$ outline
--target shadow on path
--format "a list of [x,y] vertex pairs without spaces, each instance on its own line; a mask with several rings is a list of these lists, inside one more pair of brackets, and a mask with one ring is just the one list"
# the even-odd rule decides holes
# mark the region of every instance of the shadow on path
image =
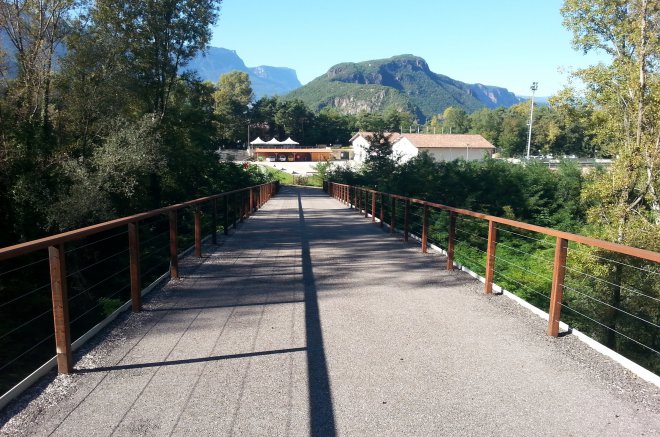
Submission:
[[248,353],[233,354],[227,355],[213,356],[175,360],[146,363],[141,363],[103,367],[99,367],[88,369],[78,369],[76,373],[90,373],[147,368],[200,363],[213,361],[217,361],[273,355],[305,351],[306,348],[301,347],[266,351],[260,351]]
[[309,238],[306,227],[300,192],[297,192],[298,199],[299,219],[301,232],[302,266],[304,294],[307,355],[308,384],[311,435],[316,436],[336,436],[336,427],[326,357],[324,348],[316,286],[311,259]]

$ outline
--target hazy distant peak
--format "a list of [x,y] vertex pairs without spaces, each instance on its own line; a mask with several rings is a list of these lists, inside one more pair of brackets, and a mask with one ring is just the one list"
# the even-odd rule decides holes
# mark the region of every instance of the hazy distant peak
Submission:
[[257,99],[264,96],[283,95],[301,86],[294,69],[283,67],[275,67],[263,65],[256,67],[247,67],[235,50],[209,46],[205,52],[199,54],[186,66],[185,70],[189,71],[193,70],[197,71],[202,80],[207,80],[216,83],[221,75],[234,71],[241,71],[247,73],[250,77],[254,93]]

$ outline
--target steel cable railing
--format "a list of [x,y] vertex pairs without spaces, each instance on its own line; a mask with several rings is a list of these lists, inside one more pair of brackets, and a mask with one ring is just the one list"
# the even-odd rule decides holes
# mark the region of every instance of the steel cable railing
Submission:
[[[178,277],[177,260],[184,247],[191,243],[197,256],[201,256],[202,235],[209,231],[215,241],[218,230],[227,233],[228,228],[250,216],[277,192],[280,184],[274,182],[220,194],[183,203],[0,249],[0,395],[53,356],[52,340],[56,343],[58,368],[61,373],[71,372],[73,365],[71,356],[73,340],[81,336],[127,302],[132,302],[133,310],[140,311],[142,284],[162,276],[169,269],[171,277]],[[43,250],[48,250],[48,256],[43,256]]]
[[[412,198],[357,187],[357,191],[376,197],[376,208],[382,208],[383,224],[392,230],[418,235],[424,252],[429,242],[446,251],[448,269],[457,264],[482,276],[486,291],[490,293],[494,283],[548,312],[548,335],[558,336],[560,317],[572,328],[580,328],[606,345],[656,373],[660,372],[660,253],[634,248],[552,229]],[[355,193],[355,187],[327,182],[325,186],[329,194],[339,200],[345,199],[346,193]],[[408,205],[407,221],[403,211],[404,205]]]

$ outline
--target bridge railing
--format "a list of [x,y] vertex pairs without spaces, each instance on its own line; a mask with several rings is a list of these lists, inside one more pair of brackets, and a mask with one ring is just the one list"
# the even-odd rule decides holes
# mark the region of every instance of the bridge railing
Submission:
[[30,372],[35,362],[45,362],[44,356],[52,357],[52,349],[47,347],[54,342],[58,372],[66,374],[73,371],[71,326],[81,335],[119,307],[129,298],[133,312],[141,312],[143,284],[165,276],[166,270],[173,279],[179,278],[180,247],[193,243],[194,255],[201,258],[203,234],[216,244],[218,230],[227,234],[230,228],[251,215],[279,190],[279,182],[273,182],[201,198],[8,247],[0,248],[0,315],[0,390],[0,394]]
[[458,266],[474,273],[484,282],[485,293],[508,290],[548,313],[547,334],[555,337],[559,335],[560,318],[571,326],[578,325],[582,331],[656,373],[660,372],[660,253],[627,246],[513,220],[408,197],[338,183],[324,182],[324,189],[328,194],[383,226],[387,224],[390,232],[400,231],[406,242],[413,233],[420,240],[422,252],[426,252],[429,245],[434,244],[447,255],[446,269],[451,270]]

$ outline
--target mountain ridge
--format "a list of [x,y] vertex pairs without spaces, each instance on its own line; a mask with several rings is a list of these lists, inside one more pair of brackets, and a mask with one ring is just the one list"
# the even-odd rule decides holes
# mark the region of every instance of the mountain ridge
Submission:
[[288,99],[299,98],[315,110],[319,110],[329,105],[347,113],[356,113],[363,110],[372,111],[381,111],[390,107],[411,112],[419,118],[424,119],[443,112],[449,106],[458,107],[470,112],[486,107],[510,106],[523,100],[505,88],[481,84],[468,84],[431,71],[427,63],[423,58],[412,55],[399,55],[390,58],[366,61],[357,63],[347,62],[334,65],[323,75],[286,95]]
[[277,67],[262,65],[255,67],[247,67],[236,51],[218,47],[209,46],[205,52],[197,54],[185,67],[183,71],[196,71],[202,80],[206,80],[216,83],[221,75],[234,71],[246,72],[249,76],[256,99],[266,96],[283,95],[301,86],[295,70],[285,67]]

